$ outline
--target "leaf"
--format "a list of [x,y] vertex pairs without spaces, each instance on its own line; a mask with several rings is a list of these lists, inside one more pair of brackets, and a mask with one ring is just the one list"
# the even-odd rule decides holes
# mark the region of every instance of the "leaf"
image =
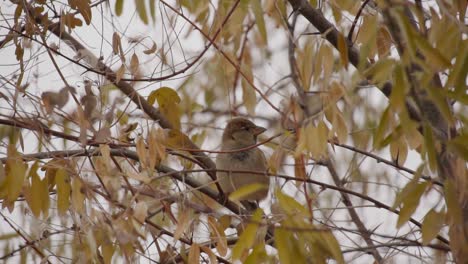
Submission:
[[255,17],[255,21],[261,35],[264,42],[265,43],[267,43],[267,33],[266,29],[265,24],[261,2],[260,0],[249,1],[252,5],[253,11]]
[[229,199],[233,201],[239,201],[248,196],[251,194],[255,193],[262,190],[268,189],[268,186],[264,184],[256,183],[252,183],[254,184],[249,184],[241,187],[237,189],[229,195]]
[[387,57],[390,53],[391,48],[392,44],[392,39],[390,34],[387,28],[382,26],[383,27],[380,27],[377,33],[377,51],[380,59]]
[[266,260],[269,258],[266,252],[264,243],[257,243],[253,248],[253,249],[250,254],[245,260],[243,263],[244,264],[251,264],[264,263],[268,263]]
[[8,146],[6,166],[5,168],[6,174],[5,186],[0,186],[0,189],[6,189],[7,195],[2,207],[8,207],[11,212],[15,201],[20,196],[23,185],[26,178],[27,166],[23,161],[20,155],[13,144]]
[[155,42],[153,40],[153,44],[151,48],[143,51],[143,53],[148,55],[156,52],[157,50],[157,46]]
[[71,8],[75,9],[76,10],[81,14],[85,21],[88,26],[91,23],[92,15],[91,9],[90,2],[89,0],[69,0],[68,2]]
[[250,82],[250,83],[245,79],[243,77],[241,82],[242,86],[242,98],[245,108],[246,106],[247,111],[251,116],[255,116],[256,101],[256,94],[254,88],[249,84],[253,82],[253,75],[251,65],[248,65],[244,64],[241,68],[246,77]]
[[291,245],[292,243],[290,242],[292,233],[282,228],[275,228],[274,236],[275,238],[275,244],[278,251],[279,259],[282,264],[296,263],[294,260],[294,256],[292,256],[291,251],[292,253]]
[[137,12],[140,18],[144,24],[148,24],[148,18],[145,5],[145,0],[135,0],[135,4],[136,6]]
[[308,210],[295,199],[285,194],[278,189],[275,192],[276,197],[281,208],[286,214],[293,216],[293,215],[298,217],[302,216],[306,218],[310,218],[310,214]]
[[390,97],[390,103],[394,111],[399,112],[405,110],[406,95],[408,90],[408,82],[405,75],[403,67],[399,64],[396,64],[393,71],[393,77],[394,83]]
[[57,188],[57,205],[58,213],[63,216],[66,213],[70,206],[70,192],[71,194],[70,177],[66,169],[62,168],[58,168],[58,169],[55,176],[55,180]]
[[181,210],[179,213],[178,218],[178,222],[173,236],[175,240],[177,240],[181,237],[185,230],[187,230],[187,229],[192,222],[192,212],[189,210]]
[[71,188],[71,203],[72,207],[76,210],[77,213],[81,214],[85,213],[84,207],[85,197],[85,196],[83,192],[83,185],[81,181],[78,177],[74,177],[72,181]]
[[125,67],[123,63],[116,72],[116,78],[115,83],[119,83],[125,73]]
[[200,247],[198,244],[194,243],[193,243],[190,248],[188,258],[188,264],[199,264],[200,262]]
[[395,61],[392,59],[380,59],[380,60],[367,69],[363,73],[367,78],[371,79],[373,83],[379,84],[383,83],[387,81],[391,78],[391,73],[392,75],[394,65],[396,65]]
[[138,73],[139,65],[139,61],[138,56],[134,53],[131,58],[130,65],[130,72],[132,75],[136,75],[137,71]]
[[455,87],[455,91],[457,95],[464,95],[466,88],[466,81],[468,70],[468,40],[464,40],[456,57],[456,61],[449,74],[446,85],[448,87]]
[[422,229],[421,227],[422,235],[422,243],[423,245],[427,245],[436,237],[443,226],[445,221],[445,213],[441,212],[438,212],[433,209],[431,209],[426,215],[422,224]]
[[161,161],[166,159],[166,149],[163,143],[167,140],[164,131],[161,129],[157,129],[153,127],[151,129],[147,138],[148,145],[149,165],[150,168],[155,168]]
[[121,43],[121,39],[118,33],[116,32],[113,33],[112,42],[112,46],[113,52],[115,55],[119,54],[119,51]]
[[148,102],[153,105],[156,100],[160,108],[161,108],[161,112],[169,121],[172,125],[174,129],[179,130],[181,126],[180,123],[180,119],[181,115],[179,107],[179,103],[181,102],[181,98],[179,96],[176,91],[171,88],[167,87],[163,87],[151,92],[148,98]]
[[152,18],[154,24],[156,21],[156,4],[155,6],[156,0],[149,0],[150,6],[150,14]]
[[419,183],[414,186],[410,186],[412,187],[411,193],[409,193],[404,197],[403,202],[403,206],[400,211],[396,227],[399,228],[409,220],[414,212],[415,212],[419,204],[420,200],[421,197],[429,183],[427,182],[422,182],[424,183]]
[[436,171],[438,166],[437,163],[437,152],[435,148],[436,143],[434,137],[432,133],[432,129],[430,128],[429,124],[425,123],[423,127],[424,145],[424,147],[427,153],[428,163],[429,161],[429,166],[432,171]]
[[390,151],[392,159],[398,163],[398,165],[402,165],[405,163],[408,153],[408,145],[404,139],[403,137],[399,137],[397,140],[393,140],[390,144]]
[[342,64],[346,70],[348,67],[349,62],[348,51],[348,45],[345,38],[342,34],[338,34],[337,47],[338,50],[340,54],[340,57]]
[[237,260],[241,259],[241,256],[253,246],[256,236],[257,230],[263,214],[263,212],[260,208],[255,211],[250,220],[247,226],[240,236],[237,242],[232,250],[232,259]]
[[139,160],[142,167],[143,168],[149,168],[149,159],[148,152],[144,140],[141,136],[137,138],[136,145],[136,149]]
[[116,0],[115,5],[115,11],[117,16],[121,16],[123,10],[124,0]]
[[140,201],[134,206],[136,207],[132,210],[134,211],[133,215],[136,220],[140,223],[144,223],[145,220],[148,214],[148,206],[146,202],[144,201]]
[[217,250],[221,256],[225,256],[227,253],[228,248],[226,236],[224,232],[223,224],[221,222],[221,218],[217,223],[216,219],[211,216],[208,216],[208,222],[211,232],[211,236],[215,239],[216,243],[216,248]]
[[454,185],[452,180],[448,179],[444,182],[444,190],[445,200],[447,207],[447,214],[449,221],[449,223],[453,225],[458,226],[462,225],[463,221],[463,214],[462,209],[458,201],[456,188]]
[[439,71],[447,68],[451,66],[451,64],[449,60],[443,56],[443,54],[439,52],[439,50],[432,47],[430,43],[423,37],[416,33],[414,33],[413,36],[418,49],[422,54],[424,57],[426,64],[431,67],[434,71]]
[[333,234],[332,232],[319,232],[320,235],[322,239],[321,240],[331,257],[337,261],[337,263],[343,264],[345,263],[341,249],[339,244],[336,238]]

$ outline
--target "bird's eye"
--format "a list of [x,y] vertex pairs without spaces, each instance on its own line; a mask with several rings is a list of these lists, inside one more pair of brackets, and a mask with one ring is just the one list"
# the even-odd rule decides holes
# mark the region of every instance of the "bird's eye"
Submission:
[[244,126],[243,125],[242,130],[247,130],[245,131],[249,130],[249,127],[245,126]]

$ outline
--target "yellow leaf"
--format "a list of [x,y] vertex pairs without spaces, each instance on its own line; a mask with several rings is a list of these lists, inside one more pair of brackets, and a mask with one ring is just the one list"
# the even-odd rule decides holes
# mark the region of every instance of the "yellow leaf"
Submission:
[[237,201],[242,200],[242,198],[246,197],[251,194],[255,193],[262,190],[268,189],[268,186],[264,184],[257,183],[253,183],[253,184],[246,185],[241,187],[237,189],[229,195],[229,199],[233,201]]
[[310,215],[309,210],[308,210],[295,199],[285,194],[278,189],[274,192],[278,200],[278,202],[281,208],[286,214],[290,215],[299,216],[297,217],[302,216],[309,219]]
[[150,168],[155,168],[155,166],[159,164],[161,161],[166,159],[166,149],[164,145],[162,143],[167,141],[165,134],[162,129],[157,129],[153,127],[150,131],[148,137],[147,136],[148,146],[149,163]]
[[[157,46],[155,42],[153,40],[153,44],[151,48],[144,51],[143,52],[143,53],[148,55],[156,52],[157,50]],[[152,1],[150,2],[154,2],[156,1]]]
[[4,199],[6,197],[7,193],[7,178],[4,166],[2,161],[0,159],[0,199]]
[[253,249],[250,254],[245,260],[243,263],[244,264],[252,264],[263,263],[267,263],[268,256],[265,249],[265,244],[263,243],[257,243],[253,248]]
[[[254,89],[243,77],[242,80],[242,97],[245,108],[246,107],[247,111],[251,116],[255,116],[256,101],[256,94]],[[243,73],[245,74],[248,80],[252,83],[253,83],[253,75],[251,65],[248,65],[244,64],[242,68]]]
[[342,115],[341,111],[337,108],[335,107],[332,124],[333,126],[333,130],[337,137],[339,142],[343,143],[346,142],[347,137],[348,135],[348,131],[346,123]]
[[423,37],[416,33],[415,32],[414,37],[418,50],[421,52],[425,59],[426,64],[431,67],[434,71],[439,71],[447,68],[451,66],[451,65],[450,61],[446,58],[444,56],[439,50],[432,47],[430,43]]
[[[303,180],[307,179],[306,170],[304,162],[304,157],[305,156],[301,155],[297,157],[294,157],[294,170],[295,174],[294,174],[296,178]],[[298,186],[303,183],[300,181],[296,181],[296,186]]]
[[70,177],[67,171],[63,168],[59,168],[56,173],[55,178],[56,185],[57,187],[57,208],[60,215],[64,215],[67,211],[69,209],[70,203],[70,192],[71,194]]
[[424,245],[428,245],[431,241],[433,239],[436,237],[443,226],[444,225],[445,215],[443,212],[438,212],[433,209],[431,209],[426,215],[422,224],[422,229],[421,227],[422,235],[422,244]]
[[406,142],[403,137],[399,137],[398,139],[394,140],[390,143],[390,151],[392,159],[398,163],[399,165],[403,165],[405,163],[408,153],[408,144],[406,144]]
[[232,250],[232,260],[239,260],[245,252],[249,250],[253,245],[255,241],[257,230],[263,214],[263,212],[260,208],[255,211],[250,220],[247,226],[240,236],[237,242]]
[[82,189],[83,185],[81,181],[78,177],[74,177],[72,181],[71,194],[71,203],[73,207],[76,211],[77,213],[81,214],[85,213],[84,208],[85,197]]
[[171,123],[175,129],[180,129],[180,118],[181,116],[179,106],[180,101],[181,103],[181,99],[176,91],[171,88],[167,87],[163,87],[151,92],[148,98],[148,102],[153,105],[155,101],[157,101],[162,113]]
[[146,202],[144,201],[139,201],[135,206],[134,210],[134,215],[135,219],[139,221],[140,223],[144,223],[145,220],[148,214],[148,207]]
[[212,216],[208,216],[208,222],[211,232],[213,238],[214,236],[214,238],[216,242],[216,248],[219,253],[221,256],[225,256],[227,253],[227,248],[228,250],[226,236],[224,232],[224,228],[222,227],[221,220],[218,223]]
[[348,46],[345,38],[342,34],[338,34],[337,47],[340,54],[340,57],[342,64],[347,70],[349,62],[348,51]]
[[261,2],[260,0],[256,0],[254,1],[250,1],[251,5],[252,3],[253,12],[255,17],[255,21],[263,40],[266,45],[267,41],[267,33],[266,29],[265,24]]
[[399,112],[405,110],[406,95],[408,90],[408,82],[405,75],[403,67],[399,64],[396,64],[393,73],[393,77],[394,83],[390,97],[390,103],[392,106],[394,111]]
[[418,183],[414,185],[411,186],[411,192],[406,195],[403,199],[403,205],[400,211],[396,227],[399,228],[408,221],[416,210],[419,204],[422,195],[426,189],[427,185],[428,187],[428,182],[424,182],[422,183]]
[[192,221],[192,212],[189,210],[181,210],[179,213],[178,217],[178,221],[176,229],[174,232],[174,239],[178,240],[182,235],[187,228],[188,228]]
[[332,232],[319,232],[319,233],[321,237],[321,242],[323,245],[327,250],[331,257],[337,261],[337,263],[345,264],[343,263],[345,263],[341,249],[339,244]]
[[5,186],[0,187],[1,190],[5,188],[7,193],[5,201],[3,204],[3,207],[8,207],[11,212],[15,201],[20,196],[23,185],[26,178],[27,166],[23,161],[20,155],[16,150],[15,146],[11,145],[8,148],[6,165],[5,169],[6,173],[6,177]]
[[377,51],[380,59],[387,57],[389,55],[392,44],[392,39],[390,34],[387,28],[385,27],[380,27],[377,34]]
[[111,264],[112,262],[112,258],[115,251],[114,244],[115,243],[104,243],[101,247],[103,259],[105,264]]
[[447,214],[449,221],[450,224],[457,226],[461,225],[463,222],[463,214],[462,209],[458,201],[456,188],[454,185],[452,180],[448,179],[444,182],[444,188],[445,200],[447,207]]
[[190,144],[190,138],[189,138],[183,133],[178,130],[172,129],[168,131],[166,145],[171,148],[189,148],[193,145]]
[[188,258],[188,264],[199,264],[200,262],[200,247],[198,244],[194,243],[193,243],[190,248]]
[[149,162],[148,152],[143,138],[142,137],[138,137],[138,138],[136,141],[136,149],[139,160],[142,167],[143,168],[148,168]]
[[282,228],[275,228],[274,236],[275,238],[275,244],[278,251],[278,252],[280,263],[285,264],[296,263],[294,260],[294,256],[292,256],[291,251],[292,253],[292,248],[291,237],[292,233]]
[[395,61],[392,59],[381,59],[370,67],[364,71],[364,75],[368,78],[372,79],[372,82],[379,84],[383,83],[387,81],[391,78],[391,73],[392,75],[394,65],[396,65]]
[[423,129],[424,143],[424,147],[426,151],[430,169],[433,171],[436,171],[438,166],[437,163],[437,152],[435,146],[436,144],[435,139],[432,133],[432,129],[430,128],[429,124],[424,124]]
[[38,174],[37,175],[38,164],[36,163],[31,167],[30,171],[31,183],[30,190],[31,200],[29,204],[32,212],[33,213],[35,217],[39,217],[42,210],[43,200],[42,202],[43,197],[42,192],[44,192],[48,193],[47,185],[43,184]]

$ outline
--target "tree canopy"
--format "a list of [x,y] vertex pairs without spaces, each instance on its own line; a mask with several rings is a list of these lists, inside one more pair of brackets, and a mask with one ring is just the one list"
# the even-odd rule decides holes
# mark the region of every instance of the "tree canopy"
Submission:
[[[465,125],[468,121],[468,46],[467,1],[337,0],[330,1],[304,0],[209,0],[15,1],[11,0],[0,7],[0,203],[0,260],[58,263],[111,263],[115,262],[190,263],[350,263],[404,261],[465,263],[468,257],[468,136]],[[269,195],[256,209],[246,208],[239,202],[259,186],[247,186],[226,197],[217,182],[215,161],[225,123],[237,115],[245,117],[268,129],[259,139],[259,146],[266,154],[271,182]]]

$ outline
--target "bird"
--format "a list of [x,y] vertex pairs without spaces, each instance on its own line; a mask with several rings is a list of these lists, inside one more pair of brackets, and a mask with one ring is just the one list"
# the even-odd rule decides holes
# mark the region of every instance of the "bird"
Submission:
[[[221,150],[216,159],[216,166],[218,170],[217,177],[220,186],[223,192],[228,195],[242,187],[258,183],[260,187],[240,198],[240,201],[253,202],[257,203],[267,197],[270,181],[267,174],[268,168],[266,159],[264,154],[256,145],[258,136],[267,130],[264,127],[258,126],[249,120],[241,117],[237,117],[229,121],[224,130],[221,143]],[[234,171],[251,171],[257,173],[252,173],[236,172]],[[241,149],[240,151],[234,151]]]

